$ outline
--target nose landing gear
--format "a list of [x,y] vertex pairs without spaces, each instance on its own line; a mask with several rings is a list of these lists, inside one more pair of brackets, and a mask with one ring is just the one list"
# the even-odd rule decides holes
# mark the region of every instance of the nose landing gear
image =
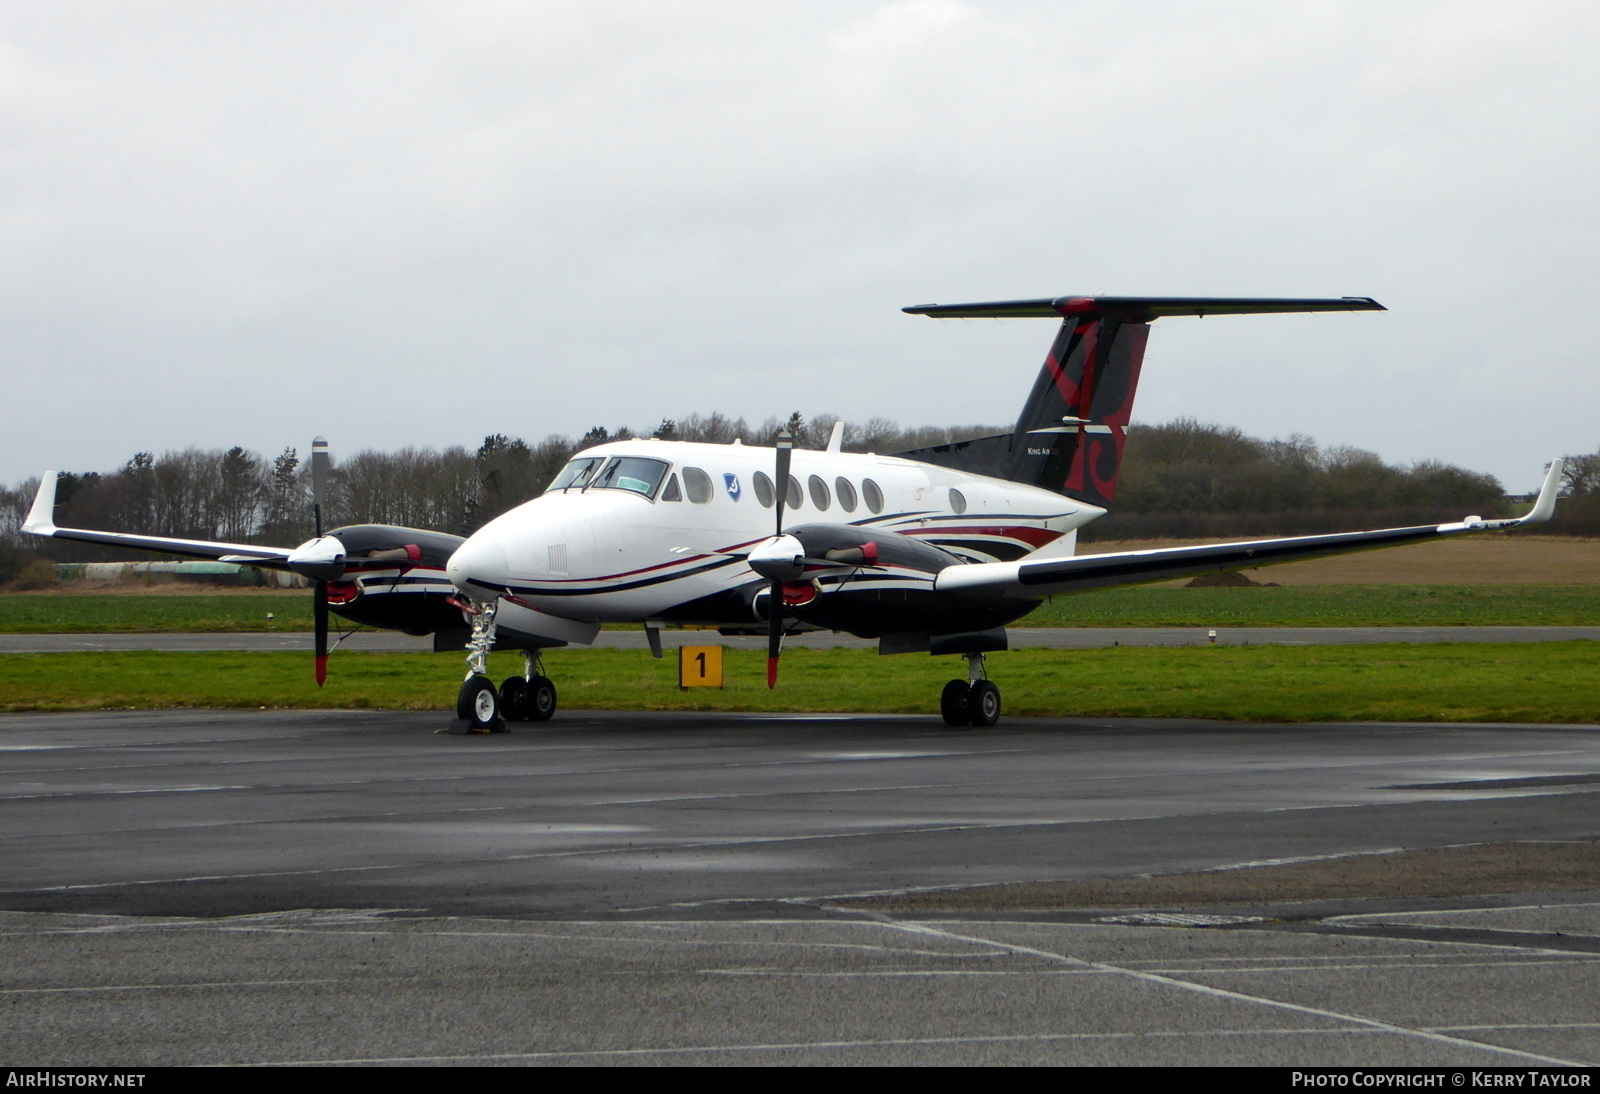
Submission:
[[1001,700],[999,688],[984,677],[984,653],[968,653],[968,680],[955,679],[948,682],[941,693],[940,708],[943,719],[949,725],[959,727],[996,725],[1001,712]]
[[488,675],[488,656],[495,644],[495,617],[498,605],[498,601],[477,607],[477,613],[471,615],[472,629],[468,644],[468,674],[458,694],[456,714],[466,733],[506,732],[506,721],[546,721],[553,716],[557,708],[557,692],[553,683],[543,672],[538,650],[524,650],[525,670],[522,676],[508,677],[497,690]]
[[495,619],[499,601],[494,601],[480,606],[471,617],[471,633],[468,643],[468,674],[458,693],[456,714],[459,720],[465,724],[465,732],[474,733],[505,732],[502,692],[497,690],[487,674],[487,661],[495,639]]

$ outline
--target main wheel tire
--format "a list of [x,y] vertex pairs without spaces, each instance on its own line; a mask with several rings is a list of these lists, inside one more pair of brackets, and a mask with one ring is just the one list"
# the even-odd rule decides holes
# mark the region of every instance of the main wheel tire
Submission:
[[940,703],[941,714],[947,725],[962,727],[968,726],[971,720],[967,704],[968,700],[969,686],[965,680],[953,679],[946,684],[941,694]]
[[491,680],[485,676],[475,675],[464,683],[458,696],[457,710],[472,732],[493,732],[502,727],[505,722],[501,716],[498,694]]
[[993,726],[998,722],[1001,711],[1001,699],[998,687],[988,680],[981,680],[972,685],[967,696],[967,713],[972,724],[976,726]]
[[555,686],[549,678],[541,675],[536,675],[528,681],[527,708],[527,719],[534,721],[545,721],[550,719],[557,710],[557,694]]
[[522,677],[515,676],[506,679],[501,685],[498,694],[500,706],[504,717],[509,721],[524,721],[530,718],[529,698],[531,689],[527,680]]

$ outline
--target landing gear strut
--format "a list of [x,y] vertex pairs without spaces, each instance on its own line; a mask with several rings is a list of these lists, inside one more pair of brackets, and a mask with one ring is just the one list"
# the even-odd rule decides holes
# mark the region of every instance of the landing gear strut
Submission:
[[495,621],[498,600],[481,606],[476,614],[471,616],[471,633],[468,643],[468,674],[458,694],[457,717],[466,723],[467,732],[488,733],[505,731],[504,690],[497,691],[487,674],[487,661],[495,640]]
[[539,671],[541,667],[538,651],[524,651],[526,672],[521,676],[507,678],[500,687],[499,696],[504,717],[509,720],[544,721],[550,719],[555,712],[557,703],[556,690],[553,682]]
[[1001,699],[998,687],[984,677],[984,653],[968,653],[968,680],[955,679],[948,682],[941,693],[940,708],[944,721],[951,726],[992,726],[998,722],[1001,710]]
[[507,678],[497,690],[488,674],[488,657],[495,644],[498,600],[469,611],[472,629],[468,642],[468,674],[458,694],[457,715],[468,733],[506,732],[506,721],[545,721],[552,717],[557,707],[557,694],[553,682],[541,672],[540,653],[535,650],[524,650],[525,674]]

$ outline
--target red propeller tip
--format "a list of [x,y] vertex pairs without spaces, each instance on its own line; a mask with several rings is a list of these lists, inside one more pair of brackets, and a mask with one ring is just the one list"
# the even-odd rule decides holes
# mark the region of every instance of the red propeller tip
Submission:
[[327,673],[327,655],[315,657],[315,676],[318,687],[324,686]]
[[778,658],[769,658],[767,664],[767,680],[769,689],[775,689],[778,669]]

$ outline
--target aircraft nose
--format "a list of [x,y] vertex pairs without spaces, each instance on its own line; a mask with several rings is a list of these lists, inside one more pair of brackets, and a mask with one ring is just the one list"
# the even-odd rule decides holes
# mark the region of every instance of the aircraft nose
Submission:
[[447,577],[468,597],[477,600],[492,599],[504,592],[510,575],[509,559],[504,546],[496,537],[479,532],[467,539],[452,555],[446,565]]

